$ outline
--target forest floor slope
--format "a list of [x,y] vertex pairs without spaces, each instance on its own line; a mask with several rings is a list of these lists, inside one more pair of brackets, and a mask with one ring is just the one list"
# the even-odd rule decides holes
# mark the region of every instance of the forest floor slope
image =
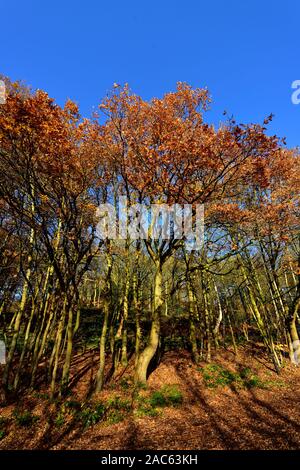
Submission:
[[97,353],[91,351],[74,358],[73,367],[73,390],[66,400],[51,402],[44,393],[26,394],[16,403],[0,408],[0,449],[160,449],[300,449],[300,368],[286,364],[279,377],[259,349],[254,352],[247,348],[241,348],[237,357],[229,350],[220,350],[209,365],[202,363],[198,366],[192,364],[188,353],[184,351],[166,353],[159,365],[149,378],[148,387],[133,396],[131,382],[132,364],[107,384],[106,389],[91,399],[86,396],[96,362]]

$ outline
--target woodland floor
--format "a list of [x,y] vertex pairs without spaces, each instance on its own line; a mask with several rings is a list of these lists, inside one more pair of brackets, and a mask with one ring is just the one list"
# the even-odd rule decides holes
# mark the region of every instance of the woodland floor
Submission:
[[[142,416],[132,411],[128,412],[121,421],[113,424],[109,421],[101,421],[85,429],[67,413],[59,423],[58,406],[61,411],[62,404],[50,402],[42,393],[24,394],[18,403],[19,409],[28,410],[37,418],[30,426],[22,425],[13,419],[16,403],[0,408],[1,420],[6,423],[4,432],[0,441],[0,449],[108,449],[112,450],[153,449],[189,450],[196,449],[300,449],[300,369],[286,363],[279,377],[273,370],[269,362],[259,350],[254,352],[242,347],[237,357],[229,350],[221,350],[212,360],[213,364],[217,364],[223,368],[237,374],[246,367],[259,379],[258,386],[244,387],[233,381],[230,385],[221,384],[209,389],[200,368],[191,363],[189,354],[184,351],[166,353],[157,369],[150,375],[148,390],[142,393],[149,393],[160,389],[167,384],[176,384],[183,397],[182,403],[176,406],[165,406],[159,409],[156,416]],[[91,351],[74,357],[72,399],[83,400],[90,382],[92,367],[96,368],[97,352]],[[92,400],[106,400],[111,396],[129,397],[132,392],[123,385],[131,372],[131,365],[122,374],[122,378],[109,383],[104,391]]]

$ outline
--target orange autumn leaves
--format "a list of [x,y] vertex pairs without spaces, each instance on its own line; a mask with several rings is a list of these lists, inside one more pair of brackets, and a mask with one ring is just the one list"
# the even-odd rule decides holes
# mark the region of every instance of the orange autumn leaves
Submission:
[[0,107],[0,139],[2,167],[9,163],[14,168],[20,181],[25,171],[40,176],[37,181],[41,195],[41,202],[47,205],[59,184],[59,195],[64,187],[74,195],[83,194],[80,207],[90,213],[96,205],[90,196],[91,191],[117,181],[121,192],[130,192],[141,201],[191,203],[205,203],[207,207],[207,217],[223,222],[227,220],[233,223],[255,220],[262,226],[264,220],[276,224],[288,223],[287,219],[291,217],[295,221],[298,214],[299,174],[299,153],[284,149],[279,139],[266,134],[267,119],[263,124],[238,125],[230,120],[217,128],[204,122],[204,114],[211,102],[207,89],[194,89],[183,83],[178,83],[176,91],[148,102],[131,92],[127,85],[123,88],[117,85],[98,107],[106,121],[82,119],[76,104],[69,100],[62,109],[43,91],[30,92],[17,85],[11,88],[6,104]]
[[94,179],[95,169],[95,161],[90,150],[95,133],[96,124],[88,120],[82,120],[79,114],[78,105],[68,100],[63,108],[59,106],[44,91],[38,90],[33,93],[17,83],[10,85],[6,104],[0,107],[0,143],[1,159],[0,163],[4,189],[7,198],[11,198],[16,191],[24,195],[28,194],[35,203],[35,208],[39,203],[40,213],[49,216],[54,212],[57,216],[62,213],[63,200],[80,198],[78,205],[90,212],[91,204],[90,198],[86,194]]
[[62,109],[44,91],[38,90],[34,93],[24,92],[22,88],[14,87],[14,93],[8,95],[6,104],[0,108],[0,143],[2,150],[16,155],[16,162],[26,159],[35,166],[36,170],[49,176],[62,177],[67,174],[69,180],[77,173],[90,161],[82,162],[82,153],[81,148],[85,144],[89,130],[92,126],[89,120],[81,121],[77,105],[69,100]]
[[106,121],[102,128],[102,151],[123,182],[126,188],[130,187],[138,193],[141,201],[151,199],[157,202],[206,203],[206,217],[218,222],[243,223],[248,225],[256,220],[262,225],[266,226],[263,220],[276,224],[286,224],[297,204],[297,196],[299,189],[299,153],[285,149],[281,140],[275,136],[268,136],[266,127],[272,117],[267,118],[262,124],[237,125],[233,120],[224,123],[218,130],[204,122],[204,113],[208,107],[210,100],[207,90],[195,89],[179,82],[176,92],[166,94],[162,99],[154,99],[148,102],[130,92],[128,85],[124,89],[117,87],[110,96],[98,107],[105,113]]

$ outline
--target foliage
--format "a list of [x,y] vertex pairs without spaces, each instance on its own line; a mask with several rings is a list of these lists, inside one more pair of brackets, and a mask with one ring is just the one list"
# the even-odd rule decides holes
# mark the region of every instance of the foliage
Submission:
[[152,391],[150,394],[139,394],[136,399],[137,401],[137,409],[136,411],[138,415],[142,415],[155,416],[159,413],[159,408],[170,407],[176,407],[182,404],[183,400],[183,396],[177,385],[165,385],[159,390]]
[[160,390],[156,391],[151,394],[149,399],[150,403],[153,407],[176,406],[181,404],[183,400],[182,394],[176,385],[164,385]]
[[8,422],[7,418],[5,418],[1,416],[0,417],[0,440],[4,438],[6,435],[6,430],[7,420]]
[[220,365],[216,364],[209,364],[199,369],[202,374],[204,381],[205,385],[209,388],[214,388],[226,386],[233,386],[239,388],[250,388],[254,387],[263,388],[266,386],[257,375],[252,372],[250,368],[246,367],[241,369],[241,371],[237,372],[233,372],[227,369]]
[[103,420],[107,410],[105,405],[100,402],[98,403],[85,405],[78,413],[76,417],[79,419],[82,424],[84,428],[87,428],[98,423],[101,420]]
[[34,425],[39,419],[39,417],[35,415],[28,410],[21,410],[15,409],[13,413],[15,419],[17,424],[20,426],[25,427],[30,427]]

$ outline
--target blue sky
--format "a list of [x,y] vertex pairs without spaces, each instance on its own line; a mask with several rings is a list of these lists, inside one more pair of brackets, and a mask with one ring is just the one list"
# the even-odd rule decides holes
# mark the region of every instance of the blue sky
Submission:
[[83,115],[90,116],[94,107],[111,88],[114,82],[122,84],[128,82],[132,89],[146,99],[163,94],[175,88],[177,81],[185,81],[196,87],[207,86],[212,94],[213,102],[207,119],[218,124],[225,109],[239,121],[248,122],[261,121],[272,112],[276,115],[269,131],[287,137],[288,146],[300,145],[300,107],[291,103],[292,82],[300,78],[300,2],[295,0],[253,0],[246,2],[235,0],[200,1],[193,0],[177,1],[118,1],[75,0],[29,1],[1,2],[1,30],[0,72],[14,79],[22,79],[34,88],[44,89],[61,104],[69,97],[79,103]]

